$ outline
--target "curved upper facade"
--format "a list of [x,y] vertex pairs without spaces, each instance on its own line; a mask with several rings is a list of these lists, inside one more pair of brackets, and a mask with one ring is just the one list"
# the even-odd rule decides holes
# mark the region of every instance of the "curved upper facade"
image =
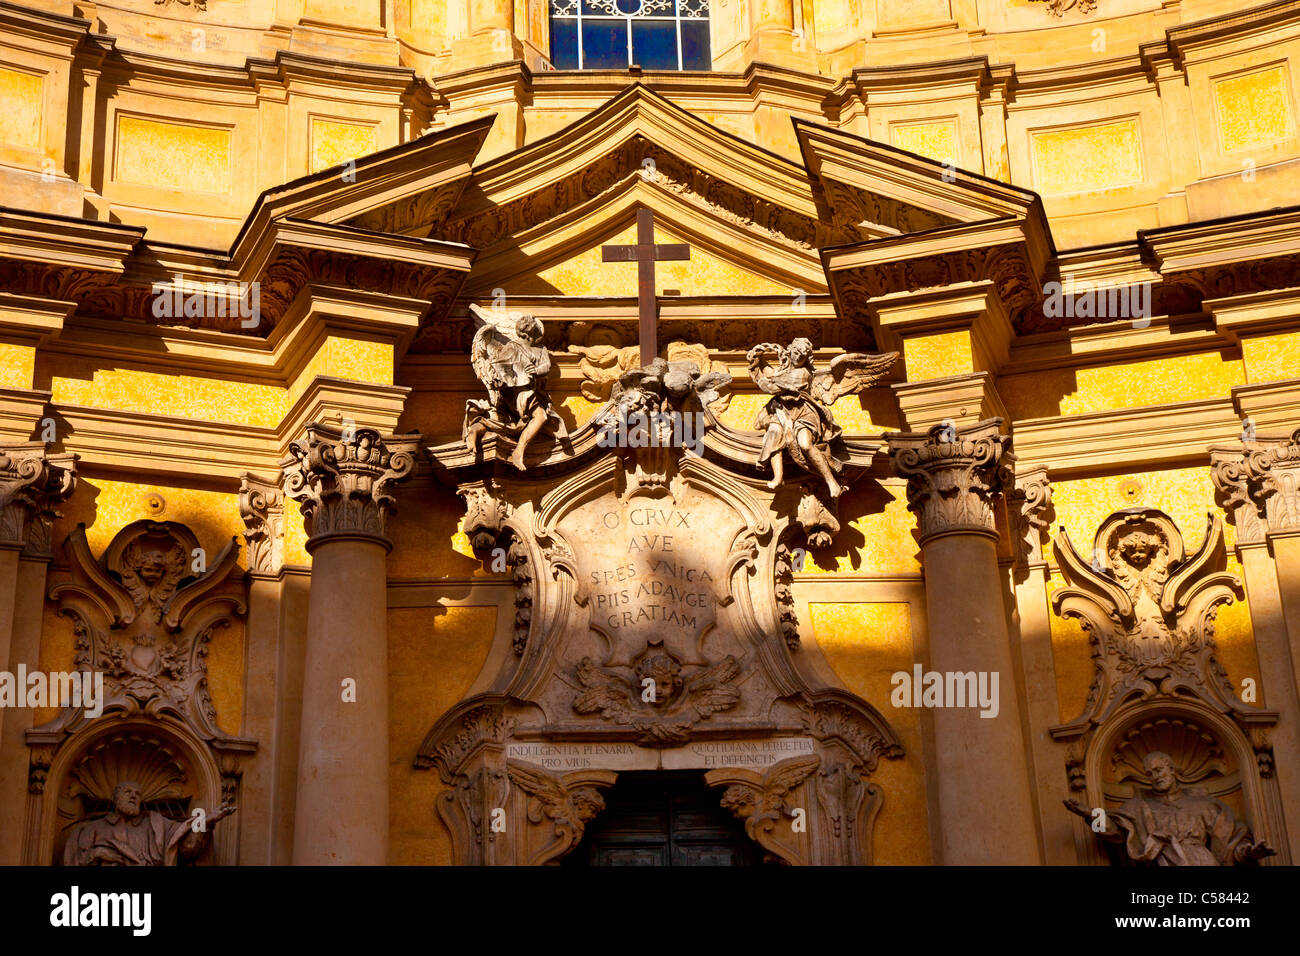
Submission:
[[488,113],[497,117],[480,159],[501,155],[564,128],[638,80],[721,129],[792,159],[799,153],[791,117],[825,124],[1039,193],[1059,249],[1131,240],[1137,231],[1289,206],[1300,192],[1297,60],[1300,56],[1300,3],[1275,1],[1242,10],[1231,0],[889,0],[713,0],[672,10],[634,37],[621,16],[634,6],[608,2],[584,64],[636,59],[699,64],[705,32],[712,70],[552,69],[551,60],[572,61],[579,14],[603,9],[585,0],[462,0],[458,2],[355,0],[132,0],[103,4],[49,1],[36,8],[0,2],[0,87],[7,105],[0,122],[0,204],[19,208],[145,226],[151,239],[225,249],[263,189]]

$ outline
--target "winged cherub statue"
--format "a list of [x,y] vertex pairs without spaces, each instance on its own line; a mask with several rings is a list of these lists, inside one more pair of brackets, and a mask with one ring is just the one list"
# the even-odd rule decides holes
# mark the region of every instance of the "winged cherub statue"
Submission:
[[[786,348],[768,342],[751,347],[746,356],[751,377],[761,390],[773,396],[758,415],[755,427],[765,432],[759,463],[771,461],[773,476],[767,487],[775,489],[784,482],[784,453],[788,453],[797,464],[823,478],[832,500],[837,499],[843,489],[835,474],[841,470],[844,462],[835,456],[832,446],[842,435],[829,408],[841,396],[866,390],[884,377],[898,356],[896,352],[880,354],[849,353],[836,357],[826,370],[816,371],[813,362],[813,347],[810,340],[799,336]],[[773,356],[776,360],[775,367],[768,362]]]
[[488,431],[516,438],[516,448],[509,461],[520,471],[525,470],[524,457],[529,443],[548,423],[563,432],[563,423],[552,407],[545,383],[551,367],[550,355],[543,345],[543,327],[541,321],[531,314],[514,311],[484,310],[471,303],[470,310],[478,325],[471,347],[471,365],[476,375],[488,390],[488,399],[472,399],[467,402],[463,435],[467,445],[477,450],[483,433]]

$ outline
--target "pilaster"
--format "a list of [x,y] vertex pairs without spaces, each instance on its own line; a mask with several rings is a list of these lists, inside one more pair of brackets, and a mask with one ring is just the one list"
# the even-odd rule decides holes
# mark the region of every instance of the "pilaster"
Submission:
[[[1288,437],[1258,438],[1233,446],[1211,447],[1211,473],[1222,506],[1236,529],[1236,553],[1242,565],[1261,678],[1260,705],[1279,712],[1278,724],[1272,732],[1275,771],[1284,807],[1300,806],[1300,626],[1300,430]],[[1293,851],[1300,846],[1300,815],[1293,811],[1286,819],[1287,838]]]

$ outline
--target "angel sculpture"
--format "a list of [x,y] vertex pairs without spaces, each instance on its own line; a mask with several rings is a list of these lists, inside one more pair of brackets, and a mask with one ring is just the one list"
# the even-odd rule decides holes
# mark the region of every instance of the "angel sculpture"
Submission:
[[539,824],[545,817],[553,821],[555,837],[559,838],[536,856],[534,863],[551,858],[555,849],[567,849],[580,842],[586,824],[605,809],[605,803],[598,790],[591,786],[580,786],[570,789],[559,780],[545,771],[522,762],[508,761],[506,767],[508,778],[527,795],[527,817],[530,823]]
[[726,789],[719,803],[743,822],[751,838],[755,838],[758,832],[770,832],[778,821],[789,812],[786,797],[821,767],[821,756],[811,755],[790,758],[775,765],[764,775],[760,786],[733,784]]
[[[829,407],[841,396],[866,390],[882,379],[897,358],[897,352],[878,354],[849,353],[836,357],[826,370],[816,371],[813,362],[813,347],[809,338],[795,338],[787,349],[769,342],[752,347],[746,356],[752,379],[761,390],[773,396],[758,415],[755,427],[765,432],[759,463],[771,461],[773,477],[766,485],[774,490],[784,482],[784,452],[788,453],[797,464],[823,478],[832,500],[838,499],[844,488],[835,476],[844,465],[832,450],[832,444],[840,438],[841,430],[834,421]],[[768,363],[769,355],[778,359],[775,368]]]
[[543,345],[543,325],[534,315],[515,311],[488,311],[471,304],[470,310],[479,326],[471,345],[471,365],[476,375],[488,390],[488,399],[472,399],[467,401],[463,435],[466,444],[477,451],[483,433],[488,431],[517,438],[515,451],[508,460],[520,471],[525,470],[524,457],[529,443],[549,423],[562,432],[563,424],[552,407],[545,383],[551,367],[550,355]]

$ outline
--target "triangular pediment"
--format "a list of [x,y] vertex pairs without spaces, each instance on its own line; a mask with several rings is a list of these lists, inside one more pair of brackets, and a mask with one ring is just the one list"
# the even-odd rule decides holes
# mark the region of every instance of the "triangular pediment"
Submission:
[[615,295],[636,293],[636,267],[634,263],[602,262],[602,245],[634,243],[637,209],[648,208],[655,212],[655,242],[684,243],[690,246],[690,261],[657,263],[657,288],[678,290],[682,295],[786,295],[799,288],[810,294],[826,292],[825,276],[814,246],[795,242],[783,233],[739,221],[691,192],[682,192],[634,174],[590,200],[481,250],[464,294],[487,295],[499,287],[517,294]]

